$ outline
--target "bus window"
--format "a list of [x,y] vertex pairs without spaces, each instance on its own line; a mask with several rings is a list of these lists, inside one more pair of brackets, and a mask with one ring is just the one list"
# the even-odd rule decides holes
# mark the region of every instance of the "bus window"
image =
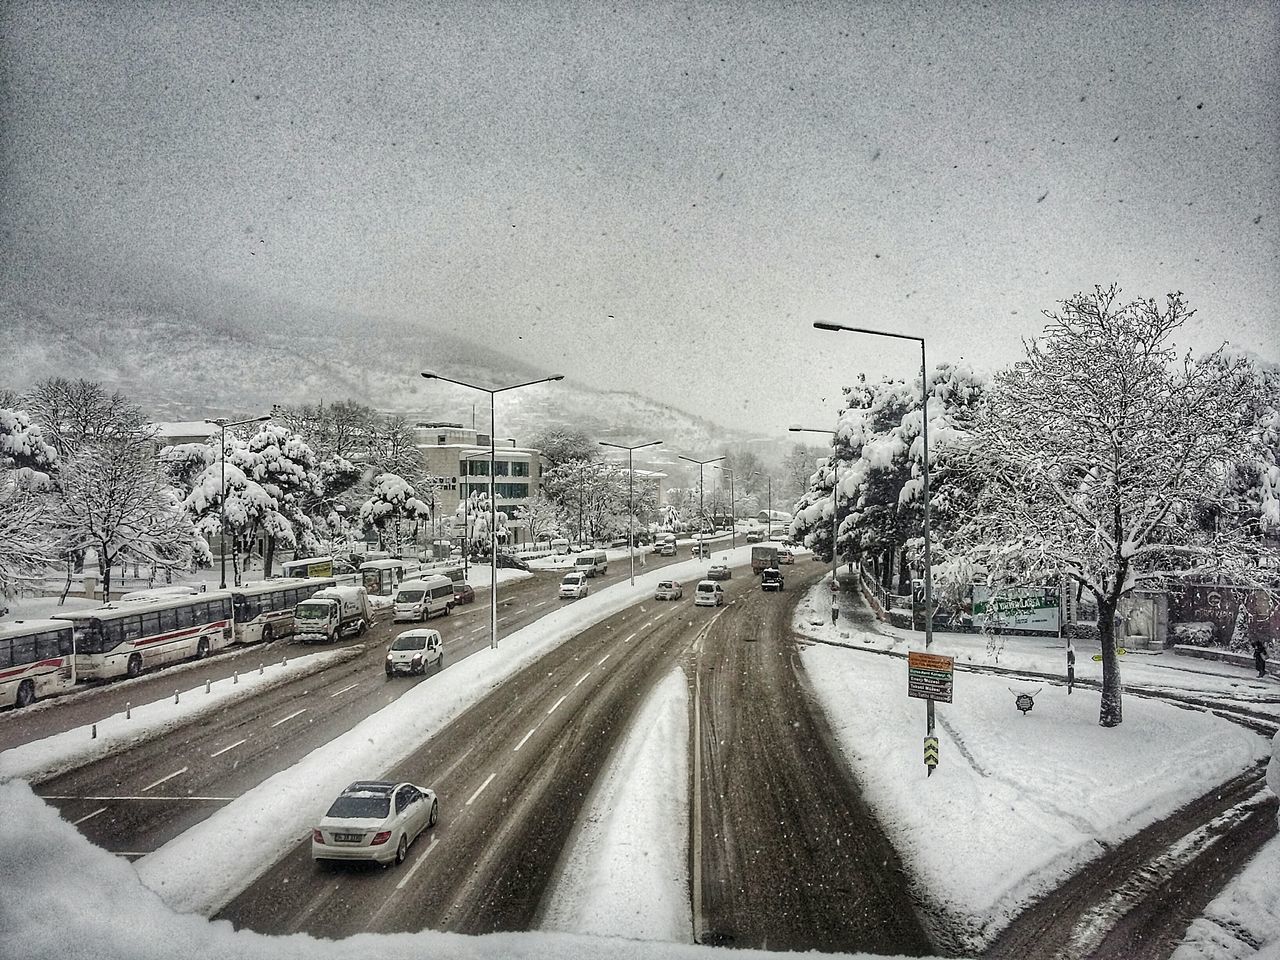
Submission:
[[174,632],[177,628],[177,618],[175,609],[167,609],[160,612],[160,629],[164,632]]
[[13,638],[12,643],[12,654],[13,662],[25,664],[35,660],[35,637],[30,635]]
[[142,620],[142,626],[143,634],[147,636],[154,636],[160,632],[160,617],[159,612],[144,614]]
[[131,617],[123,618],[120,622],[123,629],[123,637],[125,641],[130,641],[138,639],[142,636],[141,625],[141,617]]
[[0,639],[0,669],[11,667],[13,663],[12,654],[12,642],[10,638]]
[[73,654],[74,646],[72,640],[72,630],[62,630],[57,632],[58,642],[58,650],[60,655],[67,656]]
[[43,660],[54,658],[59,656],[58,632],[54,631],[46,631],[35,636],[35,651],[36,659]]
[[177,608],[176,612],[177,618],[177,625],[179,629],[190,628],[194,623],[192,608],[188,606]]

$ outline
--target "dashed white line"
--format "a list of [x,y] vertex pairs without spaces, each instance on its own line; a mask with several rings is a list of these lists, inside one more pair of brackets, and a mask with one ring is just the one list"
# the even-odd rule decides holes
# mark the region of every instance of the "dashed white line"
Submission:
[[360,684],[355,682],[330,695],[330,698],[334,698],[354,688]]
[[590,676],[590,671],[581,677],[574,685],[575,688],[583,682]]
[[535,607],[539,607],[546,604],[546,603],[550,601],[544,600],[542,600],[532,605]]
[[106,807],[102,807],[73,822],[72,826],[76,826],[104,812],[109,808]]
[[528,731],[528,732],[514,748],[513,752],[519,751],[521,748],[534,733],[537,729],[536,727]]
[[611,653],[606,655],[598,661],[598,665],[602,665],[611,655]]
[[552,713],[567,699],[567,695],[560,698],[547,712],[548,716]]
[[464,805],[471,805],[472,803],[488,785],[495,778],[496,774],[490,774],[489,776],[466,802]]
[[230,750],[247,742],[247,739],[241,739],[209,755],[211,758],[215,758]]
[[439,842],[437,837],[433,836],[430,843],[422,854],[396,886],[397,890],[404,888],[407,884],[415,872],[427,858],[436,844]]
[[628,643],[638,635],[638,631],[633,633],[624,640],[624,643]]
[[276,727],[294,718],[307,711],[307,708],[303,708],[295,712],[274,722],[269,726]]
[[144,793],[161,784],[188,771],[189,767],[185,766],[183,768],[161,778],[145,787],[140,791]]

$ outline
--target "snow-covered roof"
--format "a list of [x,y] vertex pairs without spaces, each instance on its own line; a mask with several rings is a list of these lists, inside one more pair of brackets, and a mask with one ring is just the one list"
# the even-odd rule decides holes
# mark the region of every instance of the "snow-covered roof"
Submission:
[[157,438],[163,439],[181,437],[210,437],[219,432],[219,426],[201,421],[180,421],[178,422],[160,422],[151,424]]

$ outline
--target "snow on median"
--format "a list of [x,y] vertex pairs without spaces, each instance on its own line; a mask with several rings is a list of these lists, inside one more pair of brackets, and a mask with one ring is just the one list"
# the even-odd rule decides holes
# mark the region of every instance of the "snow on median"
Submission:
[[[659,579],[699,577],[708,561],[689,560],[638,576],[634,587],[622,581],[551,612],[534,623],[502,639],[498,650],[484,649],[423,680],[392,703],[290,767],[279,772],[135,864],[144,882],[176,910],[211,914],[217,911],[310,833],[310,829],[335,795],[353,780],[378,776],[404,759],[492,689],[570,637],[651,596]],[[741,548],[730,557],[730,562],[746,562],[750,548]]]
[[178,692],[178,702],[171,697],[131,707],[128,713],[121,711],[89,725],[17,746],[0,753],[0,781],[19,778],[35,782],[52,777],[81,765],[113,755],[219,710],[232,702],[256,695],[300,677],[323,670],[334,664],[355,658],[364,651],[363,645],[296,657],[290,660],[263,665],[261,670],[251,670],[234,679],[229,677],[210,682],[207,693],[204,684]]

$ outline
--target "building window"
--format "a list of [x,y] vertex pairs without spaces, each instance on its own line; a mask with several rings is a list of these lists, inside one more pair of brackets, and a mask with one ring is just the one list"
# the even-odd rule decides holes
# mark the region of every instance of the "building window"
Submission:
[[510,475],[517,477],[529,477],[529,463],[525,461],[515,461],[510,463],[511,471]]
[[465,465],[465,472],[471,476],[483,476],[487,477],[489,472],[489,464],[487,459],[475,458],[474,459],[463,461]]
[[497,498],[510,500],[517,499],[524,499],[528,497],[528,485],[523,483],[497,483],[495,486]]

